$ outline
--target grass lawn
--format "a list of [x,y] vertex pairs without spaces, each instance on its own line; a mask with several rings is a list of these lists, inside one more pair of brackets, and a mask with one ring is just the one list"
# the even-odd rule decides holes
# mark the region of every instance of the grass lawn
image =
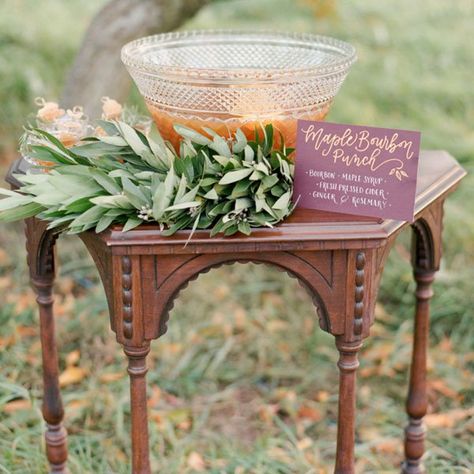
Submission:
[[[152,471],[170,474],[204,472],[219,474],[331,473],[335,447],[337,395],[336,353],[333,338],[319,330],[310,299],[296,281],[273,269],[249,264],[220,268],[202,276],[182,292],[172,313],[167,335],[152,345],[148,375]],[[367,1],[221,0],[206,7],[185,28],[233,27],[286,29],[330,34],[354,42],[360,55],[327,119],[334,121],[422,130],[423,148],[444,148],[457,157],[469,171],[474,171],[474,90],[472,86],[474,44],[471,40],[474,4],[471,0],[413,2],[406,0]],[[92,262],[76,239],[66,237],[60,241],[56,308],[62,385],[70,447],[69,467],[72,474],[130,473],[128,386],[125,357],[110,331],[104,297]],[[427,456],[428,473],[470,473],[474,471],[474,190],[474,180],[470,174],[446,205],[444,261],[435,286],[432,315]],[[404,234],[398,242],[385,269],[375,324],[360,357],[356,456],[358,473],[397,473],[402,456],[402,431],[406,421],[403,409],[411,347],[413,287],[409,262],[409,234]],[[0,226],[0,473],[37,474],[47,473],[42,439],[40,350],[34,296],[27,283],[22,225]],[[24,117],[32,110],[34,96],[58,97],[65,74],[84,29],[101,2],[70,0],[14,0],[0,4],[0,166],[2,174],[11,158]]]

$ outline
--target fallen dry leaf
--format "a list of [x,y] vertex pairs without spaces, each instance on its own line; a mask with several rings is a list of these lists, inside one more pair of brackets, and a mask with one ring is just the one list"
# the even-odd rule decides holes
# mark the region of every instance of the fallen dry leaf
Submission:
[[311,438],[307,437],[305,437],[297,442],[296,445],[297,449],[301,451],[303,451],[309,448],[313,445],[313,442]]
[[[36,296],[33,291],[28,291],[22,294],[17,295],[13,295],[13,299],[12,303],[15,303],[15,312],[20,313],[28,309],[32,308],[36,308]],[[9,299],[11,298],[6,298]]]
[[438,345],[438,348],[442,351],[446,353],[450,353],[453,351],[452,342],[450,338],[445,336],[440,342]]
[[83,368],[79,367],[72,366],[67,368],[61,373],[59,377],[59,382],[61,387],[63,387],[74,384],[78,383],[85,378],[87,374],[87,370]]
[[445,397],[455,400],[461,400],[465,398],[456,391],[447,385],[445,381],[441,379],[431,380],[428,383],[428,388],[440,393]]
[[320,421],[323,417],[322,413],[317,409],[313,407],[303,404],[298,410],[297,415],[300,418],[302,418],[310,420],[314,422]]
[[12,413],[19,410],[24,410],[31,409],[32,405],[30,400],[20,399],[18,400],[14,400],[10,402],[9,402],[4,406],[3,411],[8,414],[8,413]]
[[150,410],[149,414],[149,418],[153,421],[159,425],[162,425],[164,422],[163,413],[162,411],[154,410]]
[[65,360],[66,360],[66,364],[68,367],[76,365],[79,362],[80,358],[80,352],[79,350],[75,350],[67,354]]
[[395,347],[394,343],[391,341],[388,342],[380,343],[374,345],[365,351],[363,356],[365,361],[384,361],[388,358],[394,353]]
[[216,299],[220,300],[224,300],[230,293],[230,287],[226,284],[222,284],[218,286],[217,286],[214,291],[213,293]]
[[0,289],[4,290],[11,287],[12,285],[12,281],[10,277],[1,277],[0,280]]
[[275,459],[284,463],[290,464],[292,463],[292,459],[291,458],[285,450],[279,447],[275,446],[269,448],[266,452],[267,456],[273,459]]
[[199,472],[202,472],[206,470],[206,464],[202,456],[198,453],[194,451],[189,454],[189,455],[187,459],[187,466],[192,469]]
[[6,348],[12,345],[16,342],[15,336],[14,335],[10,335],[5,337],[0,337],[0,348]]
[[306,317],[303,321],[303,326],[305,334],[310,334],[313,332],[314,328],[315,322],[314,318]]
[[275,398],[278,400],[283,400],[294,401],[297,399],[297,395],[295,391],[284,388],[279,388],[275,390]]
[[240,330],[244,329],[248,323],[247,313],[244,308],[238,306],[234,313],[234,323],[236,328]]
[[329,392],[324,390],[319,390],[315,395],[314,400],[318,401],[319,402],[325,402],[329,400],[330,396],[331,396]]
[[371,450],[376,453],[383,454],[393,454],[401,452],[402,447],[402,443],[399,438],[382,438],[371,447]]
[[281,320],[270,320],[266,325],[267,330],[271,332],[279,332],[284,331],[288,329],[289,323],[285,321]]
[[184,347],[183,344],[174,342],[176,343],[163,343],[161,347],[161,350],[163,354],[170,355],[178,355],[182,352]]
[[474,407],[467,409],[455,409],[442,413],[435,413],[429,414],[425,416],[424,420],[426,424],[429,428],[452,428],[458,423],[464,420],[469,417],[474,416]]
[[16,326],[16,331],[19,336],[22,337],[32,337],[37,335],[38,334],[38,330],[36,327],[19,325],[21,326]]
[[10,262],[10,257],[9,255],[4,249],[0,248],[0,264],[1,266],[5,266],[9,264]]
[[116,372],[114,373],[108,373],[102,374],[99,378],[100,381],[104,383],[108,383],[116,381],[121,379],[126,375],[122,372]]
[[280,408],[279,404],[267,404],[259,408],[259,418],[263,421],[267,423],[271,422],[279,410]]
[[375,306],[374,315],[375,313],[375,319],[378,320],[388,321],[391,319],[391,315],[387,312],[384,306],[379,302],[377,302]]
[[157,386],[155,386],[155,385],[151,387],[151,394],[148,398],[147,405],[151,408],[156,407],[161,400],[162,398],[162,393],[161,389]]

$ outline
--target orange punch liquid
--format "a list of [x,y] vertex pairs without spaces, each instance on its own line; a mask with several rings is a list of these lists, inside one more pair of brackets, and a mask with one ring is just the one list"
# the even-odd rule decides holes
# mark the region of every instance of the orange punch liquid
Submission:
[[[211,129],[221,136],[226,137],[233,135],[239,127],[249,140],[255,140],[255,130],[260,131],[261,127],[271,123],[274,127],[274,147],[278,148],[280,145],[280,132],[286,146],[294,148],[296,144],[297,123],[297,119],[293,117],[287,117],[271,119],[266,119],[261,121],[248,119],[244,117],[233,116],[229,115],[227,121],[219,120],[193,118],[187,119],[181,116],[177,117],[162,110],[156,106],[148,103],[147,106],[156,125],[164,140],[170,141],[174,148],[178,150],[181,137],[176,132],[173,127],[176,123],[195,130],[204,135],[208,135],[201,127],[206,127]],[[323,121],[329,110],[331,104],[329,103],[313,113],[310,113],[301,117],[306,120]]]

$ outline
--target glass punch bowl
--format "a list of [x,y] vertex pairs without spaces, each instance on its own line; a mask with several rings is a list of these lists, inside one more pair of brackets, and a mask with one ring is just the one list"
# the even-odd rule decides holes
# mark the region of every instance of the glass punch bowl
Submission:
[[327,114],[332,102],[356,57],[354,48],[348,43],[329,37],[300,33],[248,32],[234,31],[188,31],[150,36],[127,43],[122,50],[122,60],[135,82],[162,136],[177,148],[179,138],[173,128],[174,123],[182,124],[202,132],[202,127],[208,127],[225,137],[239,128],[250,138],[254,135],[256,126],[272,123],[276,129],[275,137],[279,140],[280,132],[287,146],[294,147],[296,139],[296,119],[323,120]]

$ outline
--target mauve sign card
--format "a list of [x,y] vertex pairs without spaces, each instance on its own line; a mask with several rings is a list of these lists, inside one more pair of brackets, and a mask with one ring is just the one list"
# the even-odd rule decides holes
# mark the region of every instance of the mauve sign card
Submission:
[[420,140],[420,132],[412,131],[299,120],[297,135],[294,200],[298,199],[298,207],[358,215],[409,221],[413,221]]

